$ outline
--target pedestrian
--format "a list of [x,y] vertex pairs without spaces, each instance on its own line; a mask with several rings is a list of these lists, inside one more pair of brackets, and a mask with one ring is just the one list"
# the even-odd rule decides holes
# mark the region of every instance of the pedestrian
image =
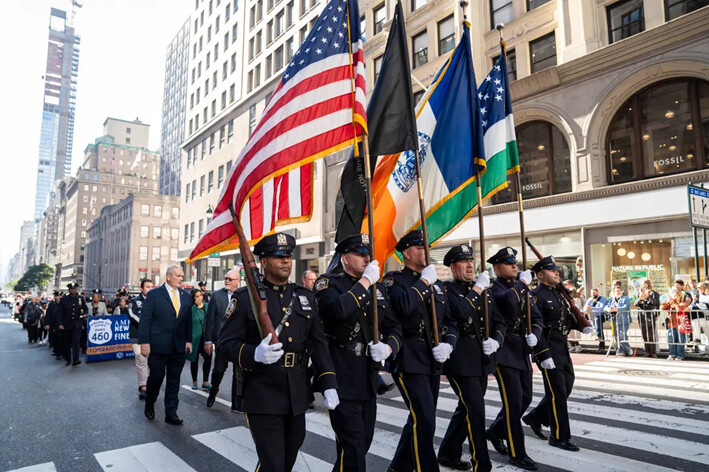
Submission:
[[67,284],[69,293],[63,296],[60,302],[60,308],[58,311],[58,329],[62,334],[63,338],[62,343],[64,350],[63,356],[66,361],[66,365],[70,365],[75,366],[81,364],[80,355],[80,346],[83,327],[89,312],[83,297],[80,297],[77,292],[78,284],[74,282]]
[[[410,413],[401,434],[397,448],[388,470],[395,472],[408,472],[413,470],[429,472],[439,471],[439,466],[433,443],[435,433],[436,407],[440,385],[441,365],[448,360],[455,346],[457,335],[457,324],[449,312],[444,287],[438,280],[435,265],[426,265],[423,234],[421,230],[413,230],[401,238],[395,247],[403,256],[404,269],[388,273],[383,279],[383,285],[387,288],[392,307],[402,327],[403,342],[397,357],[390,363],[390,369]],[[440,343],[435,346],[432,303],[435,307],[436,325],[439,330]],[[435,302],[430,301],[433,293]]]
[[644,341],[645,352],[644,357],[657,357],[657,349],[656,326],[658,311],[660,305],[658,293],[652,289],[652,284],[649,279],[645,279],[641,285],[639,297],[633,304],[641,311],[638,316],[641,329],[641,333]]
[[585,312],[592,317],[594,324],[596,337],[595,340],[599,342],[598,349],[602,351],[605,350],[604,330],[605,314],[604,310],[607,300],[607,299],[600,294],[598,288],[591,288],[591,297],[586,301]]
[[107,316],[108,314],[106,304],[101,300],[102,290],[97,288],[93,290],[90,303],[88,307],[89,309],[89,314],[92,316]]
[[617,342],[616,356],[628,356],[632,355],[632,350],[628,341],[628,333],[631,322],[630,301],[628,297],[624,295],[622,286],[614,284],[613,289],[613,295],[607,299],[604,310],[611,318],[614,338]]
[[39,345],[44,345],[47,343],[48,325],[46,319],[46,315],[48,306],[46,300],[42,299],[40,302],[40,307],[41,313],[40,318],[40,322],[38,326],[38,335]]
[[125,297],[121,297],[118,302],[118,304],[114,309],[112,314],[113,316],[120,315],[129,315],[129,309],[127,301]]
[[165,413],[165,422],[172,425],[180,425],[184,422],[177,414],[179,402],[180,375],[184,365],[185,355],[192,351],[191,297],[181,287],[184,276],[183,269],[177,265],[169,265],[166,272],[166,283],[148,292],[141,314],[139,326],[139,344],[141,344],[141,354],[148,358],[149,372],[145,402],[144,414],[150,421],[155,418],[154,405],[156,401],[164,378],[167,377],[164,397]]
[[[368,234],[357,234],[343,239],[334,250],[341,255],[343,272],[338,274],[324,274],[315,281],[315,295],[318,311],[321,315],[325,333],[330,340],[330,352],[338,381],[338,395],[341,403],[329,414],[336,441],[337,458],[332,470],[365,472],[366,468],[366,455],[373,439],[376,419],[376,398],[379,386],[379,371],[384,360],[396,356],[402,340],[401,327],[392,312],[385,288],[376,284],[381,274],[377,260],[370,261]],[[373,303],[377,305],[380,334],[378,340],[373,337]],[[372,287],[376,294],[376,300],[371,297]]]
[[254,442],[259,461],[256,469],[261,472],[291,472],[305,437],[305,413],[313,397],[306,375],[308,362],[311,357],[316,371],[317,389],[323,393],[326,407],[332,412],[339,403],[336,378],[313,292],[288,282],[292,269],[292,253],[295,247],[295,237],[283,233],[275,233],[261,239],[254,247],[254,254],[260,258],[266,295],[267,312],[274,327],[279,330],[278,342],[271,344],[272,334],[262,336],[246,288],[239,289],[232,296],[219,337],[217,351],[228,352],[231,358],[235,359],[245,378],[243,385],[243,408]]
[[[505,321],[506,329],[504,343],[495,354],[495,374],[503,404],[500,411],[486,432],[486,436],[498,453],[508,455],[510,464],[528,470],[537,470],[537,463],[528,456],[525,447],[521,418],[532,400],[532,367],[529,354],[533,352],[537,362],[543,362],[550,358],[551,354],[542,335],[543,318],[529,292],[532,275],[530,269],[519,273],[516,257],[517,251],[509,246],[501,249],[486,261],[493,265],[496,277],[492,285],[491,292],[498,307]],[[531,316],[531,333],[526,335],[527,317],[527,301],[529,301],[529,312]],[[503,438],[507,438],[507,445],[503,442]]]
[[201,292],[202,292],[203,298],[203,302],[208,304],[209,303],[211,298],[211,294],[208,293],[207,288],[207,282],[205,281],[199,281],[198,283],[198,287]]
[[[487,271],[482,271],[476,278],[473,251],[470,246],[463,244],[450,249],[444,257],[444,264],[451,269],[453,280],[445,283],[448,304],[458,326],[459,339],[449,361],[444,364],[443,371],[458,397],[459,401],[440,446],[438,454],[438,461],[440,465],[459,470],[473,469],[478,472],[489,472],[492,468],[485,435],[485,408],[484,397],[487,386],[488,375],[494,373],[494,364],[491,357],[503,343],[506,329],[505,323],[489,291],[490,277]],[[485,339],[485,321],[482,310],[487,299],[489,338]],[[463,445],[467,437],[471,460],[465,461],[461,459]]]
[[28,344],[37,343],[39,339],[40,319],[42,312],[39,303],[39,298],[36,296],[32,296],[26,305],[24,311],[28,340]]
[[[707,334],[707,319],[709,316],[709,282],[705,281],[699,284],[698,291],[699,293],[698,300],[691,305],[691,321],[694,340],[693,342],[694,346],[702,344],[702,334]],[[695,346],[695,353],[697,348]]]
[[664,323],[667,330],[669,354],[667,360],[674,360],[683,361],[685,358],[685,348],[686,338],[685,334],[681,328],[683,319],[686,314],[686,309],[691,305],[691,298],[684,290],[684,281],[678,278],[675,282],[675,286],[671,289],[669,298],[660,308],[668,312]]
[[62,350],[60,337],[57,329],[58,327],[57,321],[60,304],[59,303],[61,299],[61,292],[57,291],[53,291],[53,300],[49,302],[45,319],[47,324],[49,343],[53,350],[52,353],[56,360],[61,360]]
[[208,303],[203,301],[204,295],[202,291],[198,289],[193,289],[191,293],[193,304],[191,308],[192,312],[192,341],[193,351],[185,357],[190,363],[190,369],[192,377],[192,389],[198,389],[197,379],[198,373],[199,356],[201,355],[203,361],[202,374],[203,378],[202,385],[203,390],[209,391],[211,387],[209,383],[209,377],[212,359],[211,354],[206,352],[204,348],[204,338],[206,313],[208,309]]
[[[573,281],[569,279],[563,281],[563,285],[567,290],[575,307],[581,312],[584,307],[584,302],[581,298],[577,289]],[[579,331],[572,330],[568,335],[568,349],[572,352],[580,353],[582,350],[579,340],[581,339]]]
[[314,271],[308,269],[303,272],[301,276],[301,280],[304,287],[309,290],[313,290],[314,284],[317,278],[317,276]]
[[543,335],[552,358],[537,362],[543,377],[545,395],[536,407],[530,413],[523,417],[523,421],[530,426],[534,433],[542,439],[546,439],[546,435],[542,432],[541,425],[550,426],[551,432],[548,441],[550,445],[565,450],[575,452],[581,449],[571,441],[571,433],[567,400],[571,393],[575,379],[573,364],[567,345],[567,336],[572,329],[588,335],[593,331],[593,327],[580,324],[578,319],[574,315],[568,302],[556,287],[560,280],[559,269],[553,257],[545,257],[532,267],[532,271],[536,274],[539,284],[532,292],[535,304],[543,316]]
[[145,303],[148,292],[153,289],[154,285],[152,279],[144,278],[140,284],[140,293],[132,299],[129,311],[130,324],[129,327],[129,337],[134,352],[134,356],[137,374],[139,400],[144,400],[146,396],[147,382],[149,373],[147,357],[142,354],[139,342],[139,325],[143,307]]
[[242,408],[236,394],[237,384],[239,377],[237,370],[237,363],[230,359],[228,351],[219,352],[216,348],[219,344],[219,336],[223,325],[226,319],[225,315],[235,291],[239,288],[241,280],[239,269],[232,269],[225,274],[225,287],[213,293],[206,314],[204,337],[205,352],[213,356],[214,360],[210,392],[206,402],[209,409],[213,406],[223,378],[229,363],[232,363],[233,371],[231,391],[231,412],[241,412]]

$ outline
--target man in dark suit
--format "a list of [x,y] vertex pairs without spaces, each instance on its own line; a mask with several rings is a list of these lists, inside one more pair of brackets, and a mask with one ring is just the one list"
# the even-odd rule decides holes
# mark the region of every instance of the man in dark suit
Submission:
[[[210,354],[218,342],[219,333],[224,323],[225,314],[233,293],[239,288],[241,280],[239,270],[233,269],[225,274],[225,287],[214,292],[208,307],[205,323],[205,351]],[[215,362],[211,382],[212,387],[207,402],[207,407],[211,408],[215,402],[217,394],[229,361],[228,352],[218,351],[215,356]],[[233,375],[231,397],[232,404],[231,409],[235,412],[241,411],[236,398],[237,375],[236,366],[233,362]]]
[[147,357],[150,371],[148,378],[144,412],[146,417],[151,420],[155,417],[154,406],[164,377],[167,376],[165,394],[165,422],[178,426],[184,422],[177,415],[179,386],[181,372],[185,362],[185,353],[190,353],[192,349],[192,301],[191,296],[180,288],[184,275],[182,268],[176,265],[170,265],[167,270],[165,283],[149,292],[143,305],[139,327],[139,343],[141,347],[141,354]]

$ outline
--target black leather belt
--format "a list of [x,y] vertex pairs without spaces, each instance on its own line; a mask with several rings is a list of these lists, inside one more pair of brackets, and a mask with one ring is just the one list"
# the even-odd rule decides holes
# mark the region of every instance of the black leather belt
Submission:
[[361,342],[355,342],[348,345],[338,345],[337,347],[354,353],[357,357],[369,355],[369,345]]
[[306,367],[304,364],[304,359],[307,359],[307,356],[304,356],[302,352],[285,352],[284,355],[273,364],[276,365],[288,368],[297,367]]

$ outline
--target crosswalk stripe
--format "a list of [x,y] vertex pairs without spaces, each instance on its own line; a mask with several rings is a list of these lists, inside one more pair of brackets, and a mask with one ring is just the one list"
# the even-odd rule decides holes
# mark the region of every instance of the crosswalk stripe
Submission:
[[[678,388],[664,388],[639,384],[626,383],[620,384],[610,381],[612,379],[599,379],[597,378],[585,379],[577,377],[574,383],[574,389],[582,388],[594,391],[598,390],[628,393],[636,394],[658,396],[669,398],[677,398]],[[692,391],[692,400],[700,402],[709,403],[709,392],[704,392]],[[679,387],[683,389],[691,390],[692,387]]]
[[596,361],[573,367],[576,369],[581,368],[585,368],[590,366],[608,368],[616,371],[621,370],[639,370],[664,371],[674,373],[682,373],[705,374],[709,381],[709,370],[705,367],[689,363],[687,361],[683,362],[669,361],[663,360],[662,364],[628,361],[614,360],[605,361]]
[[[199,390],[194,390],[188,385],[182,385],[181,387],[193,393],[197,394],[206,398],[210,395],[209,394],[203,391]],[[216,396],[215,401],[218,403],[231,407],[231,403],[221,398],[217,397]]]
[[160,471],[181,472],[197,472],[178,456],[160,442],[153,442],[94,454],[94,456],[104,471],[117,472],[156,472]]
[[7,472],[56,472],[56,468],[53,462],[46,462],[48,463],[39,464],[21,468],[19,469],[14,469]]
[[[686,381],[675,378],[661,377],[640,377],[624,375],[610,374],[603,374],[601,378],[605,381],[618,381],[627,384],[639,384],[653,386],[674,387],[682,389],[690,389],[695,390],[697,389],[709,392],[709,383],[705,383],[693,381]],[[583,371],[576,371],[575,375],[577,379],[596,379],[599,375]]]
[[[192,437],[245,470],[254,470],[258,462],[258,458],[251,434],[246,427],[241,426],[233,428],[195,435]],[[301,450],[293,468],[293,472],[328,472],[332,471],[332,465]]]

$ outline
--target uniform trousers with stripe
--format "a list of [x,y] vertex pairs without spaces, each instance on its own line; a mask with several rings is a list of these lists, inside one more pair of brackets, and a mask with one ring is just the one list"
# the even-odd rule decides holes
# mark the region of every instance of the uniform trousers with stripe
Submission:
[[575,378],[572,364],[560,365],[554,369],[541,369],[544,382],[545,395],[536,407],[532,410],[528,416],[534,421],[545,426],[551,427],[551,437],[562,441],[571,439],[567,401],[572,390]]
[[468,438],[472,464],[474,472],[488,472],[492,470],[492,465],[489,457],[485,435],[485,410],[484,397],[487,385],[487,376],[480,377],[468,376],[450,376],[446,376],[459,399],[458,405],[450,421],[448,428],[439,448],[438,457],[455,461],[461,457],[463,442]]
[[296,461],[298,452],[303,443],[305,436],[305,414],[295,416],[279,415],[246,414],[247,421],[255,446],[259,461],[255,471],[260,472],[291,472]]
[[495,374],[503,404],[501,409],[496,418],[490,426],[489,431],[496,437],[507,440],[509,457],[520,458],[527,455],[524,443],[524,434],[521,422],[521,417],[531,403],[532,397],[532,371],[517,369],[497,364]]
[[410,412],[406,423],[402,430],[401,436],[393,459],[390,468],[395,472],[438,472],[439,468],[433,442],[435,431],[436,407],[440,384],[440,375],[398,373],[393,376]]
[[362,472],[366,471],[366,455],[372,442],[376,418],[376,397],[372,398],[366,401],[354,401],[342,400],[336,409],[329,412],[331,425],[336,435],[337,459],[332,471],[351,471]]

